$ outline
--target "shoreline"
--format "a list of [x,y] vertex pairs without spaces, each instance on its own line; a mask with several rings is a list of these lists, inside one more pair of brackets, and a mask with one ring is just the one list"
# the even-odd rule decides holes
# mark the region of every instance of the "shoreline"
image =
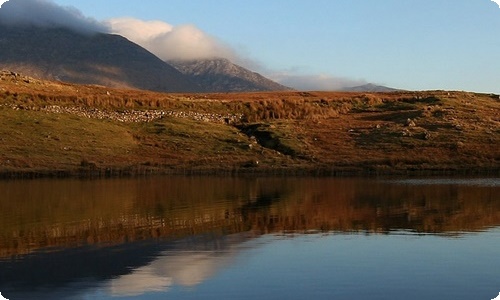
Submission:
[[366,169],[351,167],[343,168],[276,168],[272,169],[266,168],[244,168],[236,169],[226,168],[206,169],[183,168],[169,169],[147,169],[143,168],[139,169],[128,168],[124,169],[114,168],[109,168],[97,170],[86,170],[82,169],[66,170],[43,170],[9,171],[0,171],[0,180],[47,179],[111,179],[152,177],[163,176],[204,176],[227,177],[340,177],[364,177],[368,178],[379,177],[418,177],[461,176],[472,177],[477,176],[496,177],[500,176],[500,168],[475,168],[463,167],[424,169]]

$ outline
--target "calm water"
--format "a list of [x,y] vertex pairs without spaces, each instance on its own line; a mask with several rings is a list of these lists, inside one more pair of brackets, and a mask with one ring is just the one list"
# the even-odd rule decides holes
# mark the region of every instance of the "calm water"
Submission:
[[145,179],[0,181],[0,292],[8,299],[107,299],[113,298],[170,299],[492,299],[500,293],[500,178],[378,179],[284,178],[252,178],[162,177]]

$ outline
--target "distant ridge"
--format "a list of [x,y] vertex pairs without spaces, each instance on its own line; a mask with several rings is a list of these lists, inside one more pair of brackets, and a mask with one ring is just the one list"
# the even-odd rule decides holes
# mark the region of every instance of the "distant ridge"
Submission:
[[292,89],[277,83],[261,75],[233,63],[227,59],[221,58],[215,58],[213,59],[206,59],[182,61],[167,61],[172,65],[199,85],[205,90],[211,92],[247,92],[270,91],[283,91]]
[[84,34],[61,28],[43,28],[31,26],[10,26],[0,25],[0,69],[7,69],[40,79],[57,80],[83,84],[97,84],[111,87],[140,89],[165,92],[200,92],[202,88],[174,68],[143,48],[118,35],[98,33],[92,34]]
[[358,92],[393,92],[402,91],[399,89],[397,89],[379,85],[371,84],[373,83],[369,83],[367,84],[358,86],[342,88],[341,91]]

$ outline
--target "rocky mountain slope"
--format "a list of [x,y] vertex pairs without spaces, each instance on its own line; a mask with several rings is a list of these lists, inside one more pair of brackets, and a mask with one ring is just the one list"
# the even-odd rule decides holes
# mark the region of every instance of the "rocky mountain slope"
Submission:
[[87,84],[96,84],[111,87],[141,89],[166,92],[197,92],[202,90],[199,86],[174,68],[143,48],[120,36],[100,33],[90,34],[77,33],[68,29],[56,28],[42,28],[30,26],[10,26],[0,25],[0,69],[7,69],[37,78]]
[[392,92],[401,91],[401,90],[388,87],[379,85],[371,84],[373,83],[367,83],[369,84],[359,85],[361,86],[348,87],[341,89],[341,91],[356,92]]
[[259,74],[237,65],[226,59],[219,58],[207,59],[183,61],[169,61],[169,63],[175,67],[181,72],[189,77],[207,91],[214,92],[245,92],[268,91],[279,91],[290,90],[292,89],[277,83]]

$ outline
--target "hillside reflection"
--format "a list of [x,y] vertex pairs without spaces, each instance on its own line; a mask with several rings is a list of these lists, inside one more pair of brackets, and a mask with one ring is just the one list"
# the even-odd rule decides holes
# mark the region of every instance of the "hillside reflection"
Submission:
[[168,177],[160,178],[95,181],[55,180],[0,182],[0,291],[11,292],[16,296],[31,295],[29,290],[50,289],[50,297],[58,297],[55,293],[76,293],[90,282],[107,282],[109,294],[119,296],[139,295],[145,292],[164,291],[173,286],[196,286],[230,263],[241,245],[254,237],[270,233],[356,232],[389,234],[393,231],[406,231],[444,235],[458,235],[463,232],[479,231],[500,225],[500,183],[498,179],[469,180],[462,182],[447,181],[437,184],[433,181],[393,181],[369,179],[291,178],[243,179],[239,178]]
[[426,233],[451,233],[480,230],[500,224],[500,204],[498,179],[486,179],[476,184],[418,184],[366,179],[329,179],[299,178],[278,179],[192,178],[174,177],[167,178],[96,181],[56,180],[0,182],[0,257],[9,257],[47,248],[68,248],[89,245],[113,245],[157,238],[179,238],[206,233],[215,233],[224,235],[252,230],[259,234],[288,231],[353,231],[386,232],[400,229]]

